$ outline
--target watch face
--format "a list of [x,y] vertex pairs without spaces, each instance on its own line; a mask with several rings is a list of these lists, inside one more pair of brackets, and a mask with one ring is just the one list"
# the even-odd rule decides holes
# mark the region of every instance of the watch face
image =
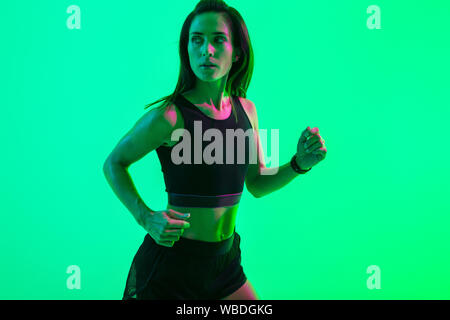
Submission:
[[291,160],[290,164],[294,171],[300,174],[303,174],[309,171],[310,170],[312,169],[310,168],[306,170],[301,169],[298,165],[295,160],[296,159],[296,155],[294,155]]
[[290,163],[290,164],[292,168],[296,173],[300,173],[299,171],[300,169],[297,164],[295,160],[296,159],[296,155],[294,155],[291,160]]

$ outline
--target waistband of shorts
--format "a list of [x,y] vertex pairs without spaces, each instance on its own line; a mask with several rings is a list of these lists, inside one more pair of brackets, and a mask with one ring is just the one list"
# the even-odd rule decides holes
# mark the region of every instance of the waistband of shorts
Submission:
[[154,245],[158,245],[160,249],[161,249],[168,253],[173,253],[183,255],[191,255],[207,257],[214,256],[222,255],[228,253],[231,249],[235,240],[234,238],[239,236],[234,229],[232,236],[224,240],[216,242],[203,241],[199,240],[190,239],[182,237],[177,241],[175,241],[172,247],[168,247],[159,245],[152,239],[148,233],[147,235]]

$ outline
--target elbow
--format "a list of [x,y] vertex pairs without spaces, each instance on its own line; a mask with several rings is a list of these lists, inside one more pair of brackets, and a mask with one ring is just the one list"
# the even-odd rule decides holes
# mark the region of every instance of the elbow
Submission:
[[249,181],[247,179],[246,184],[247,189],[252,195],[252,196],[256,198],[260,198],[264,196],[263,195],[258,189],[257,179],[256,178]]
[[111,165],[112,161],[111,155],[109,155],[106,159],[103,164],[103,170],[107,169],[110,165]]
[[110,169],[111,163],[109,159],[109,157],[103,164],[103,173],[106,177],[107,176]]
[[261,198],[265,195],[259,193],[253,192],[252,195],[256,198]]
[[105,162],[103,164],[103,172],[106,177],[110,171],[112,166],[115,165],[115,162],[113,162],[110,156],[105,160]]
[[259,193],[251,186],[247,186],[247,188],[250,193],[255,198],[261,198],[263,195]]
[[116,166],[120,166],[126,169],[130,166],[129,165],[125,165],[113,159],[111,155],[110,154],[103,164],[103,171],[105,174],[110,171],[111,167]]
[[261,198],[262,196],[258,194],[254,193],[251,194],[255,197],[253,198]]

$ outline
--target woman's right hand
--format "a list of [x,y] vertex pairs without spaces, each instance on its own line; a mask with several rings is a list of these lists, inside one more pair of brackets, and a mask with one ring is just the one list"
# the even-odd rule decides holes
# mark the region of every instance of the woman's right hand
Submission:
[[185,228],[189,228],[191,223],[184,221],[190,217],[190,213],[182,213],[169,208],[165,210],[146,212],[142,218],[141,226],[147,231],[157,244],[168,247],[172,247],[175,241],[178,241],[180,237],[183,233]]

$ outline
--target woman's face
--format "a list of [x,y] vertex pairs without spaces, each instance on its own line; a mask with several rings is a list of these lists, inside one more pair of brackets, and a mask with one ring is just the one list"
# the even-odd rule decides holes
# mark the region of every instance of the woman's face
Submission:
[[[231,27],[228,21],[223,14],[214,12],[208,12],[196,15],[190,26],[189,35],[188,50],[190,65],[195,75],[200,79],[208,82],[217,80],[228,74],[232,66],[233,61],[235,61],[233,54]],[[209,64],[211,63],[216,65],[216,67],[201,67],[205,63]]]

